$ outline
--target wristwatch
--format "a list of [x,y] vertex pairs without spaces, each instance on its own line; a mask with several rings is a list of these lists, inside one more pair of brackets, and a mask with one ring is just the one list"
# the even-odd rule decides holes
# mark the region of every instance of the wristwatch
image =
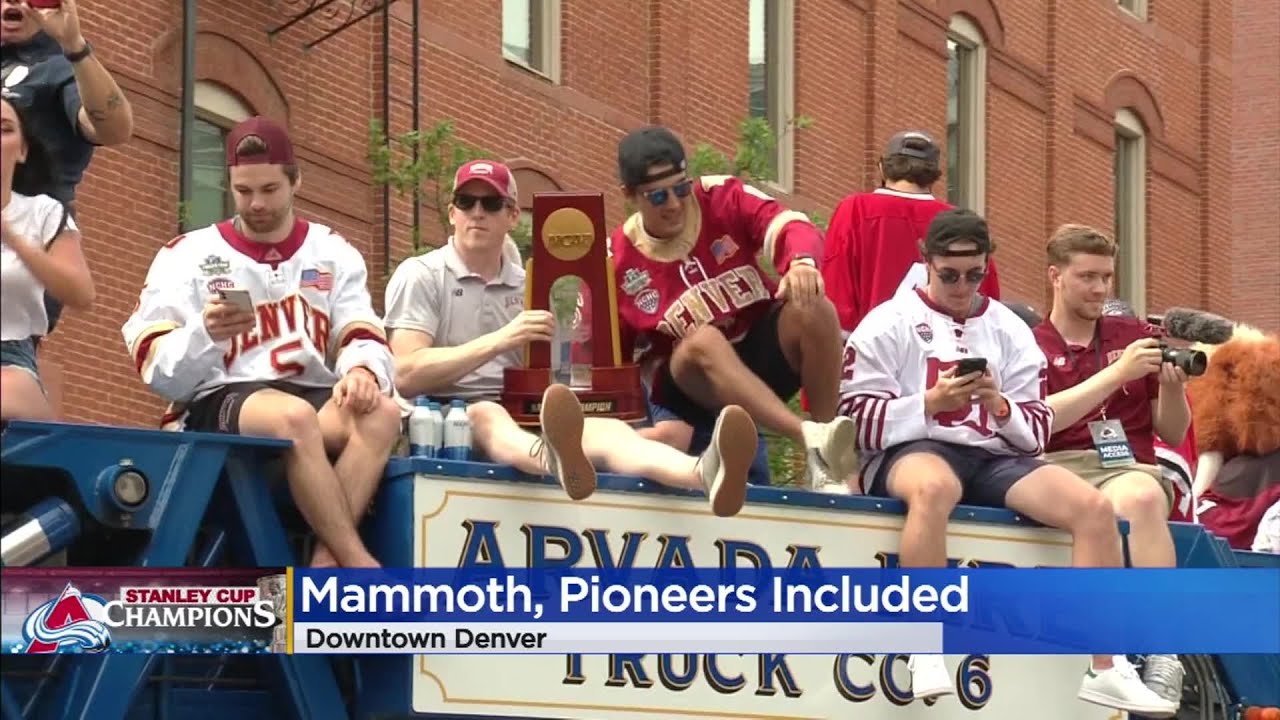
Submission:
[[811,255],[795,255],[791,260],[791,266],[798,263],[807,265],[816,268],[817,264],[815,259]]

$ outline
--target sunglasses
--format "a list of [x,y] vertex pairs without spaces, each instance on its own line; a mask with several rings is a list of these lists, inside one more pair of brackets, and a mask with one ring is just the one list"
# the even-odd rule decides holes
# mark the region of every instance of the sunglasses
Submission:
[[661,188],[645,191],[641,193],[652,206],[659,207],[666,204],[671,193],[674,193],[675,197],[682,199],[688,197],[692,191],[693,183],[692,179],[686,179],[675,185],[668,188]]
[[970,270],[962,274],[953,268],[940,268],[934,267],[933,270],[941,282],[947,285],[954,285],[958,283],[963,279],[968,285],[980,285],[987,275],[987,269],[976,269]]
[[478,202],[486,213],[496,213],[503,209],[507,204],[507,200],[499,195],[480,196],[476,196],[468,194],[456,194],[453,199],[453,203],[456,207],[465,212],[472,210]]

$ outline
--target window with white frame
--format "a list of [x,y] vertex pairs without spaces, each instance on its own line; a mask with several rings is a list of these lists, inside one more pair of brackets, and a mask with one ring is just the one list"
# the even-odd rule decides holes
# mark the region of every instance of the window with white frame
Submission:
[[559,79],[560,0],[502,0],[502,45],[505,58],[555,81]]
[[1115,288],[1115,296],[1130,303],[1140,318],[1146,314],[1146,263],[1147,248],[1146,225],[1146,132],[1143,123],[1132,111],[1121,109],[1115,116],[1114,198],[1115,202],[1115,236],[1118,248]]
[[193,130],[191,158],[193,182],[190,199],[183,215],[184,227],[193,228],[206,226],[223,220],[234,214],[234,199],[229,187],[225,156],[225,142],[230,129],[253,114],[250,108],[234,94],[221,85],[206,81],[197,81],[194,90],[195,120]]
[[776,142],[774,154],[769,158],[768,177],[783,189],[790,190],[794,181],[794,0],[748,0],[749,21],[748,64],[749,116],[766,120],[771,128]]
[[986,51],[985,40],[978,26],[966,16],[956,15],[951,20],[947,39],[948,59],[947,148],[946,174],[948,202],[980,213],[984,212],[985,192],[985,135]]
[[1138,18],[1144,20],[1147,18],[1148,0],[1117,0],[1117,4],[1121,9]]

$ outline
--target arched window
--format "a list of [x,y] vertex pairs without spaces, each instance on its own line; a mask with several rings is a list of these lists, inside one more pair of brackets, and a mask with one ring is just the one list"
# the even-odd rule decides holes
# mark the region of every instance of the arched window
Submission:
[[197,228],[221,221],[234,214],[234,201],[228,185],[227,170],[225,160],[225,143],[227,135],[234,125],[252,116],[253,112],[240,98],[221,85],[206,81],[196,81],[194,102],[196,113],[192,143],[193,183],[190,204],[185,215],[186,227]]
[[1119,109],[1115,116],[1114,196],[1115,206],[1115,234],[1118,250],[1115,293],[1117,297],[1128,302],[1140,318],[1146,314],[1146,254],[1147,250],[1146,225],[1146,128],[1136,113],[1128,109]]
[[986,40],[979,26],[965,15],[957,14],[951,18],[947,39],[948,57],[947,152],[947,193],[949,203],[983,213],[985,198],[985,110],[986,72]]

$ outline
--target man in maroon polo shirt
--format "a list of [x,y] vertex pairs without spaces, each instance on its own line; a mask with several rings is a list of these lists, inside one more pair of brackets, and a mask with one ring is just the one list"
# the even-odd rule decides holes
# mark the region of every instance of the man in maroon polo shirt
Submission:
[[[1050,317],[1033,331],[1048,361],[1048,403],[1055,413],[1046,458],[1096,485],[1111,501],[1117,515],[1130,522],[1129,543],[1134,567],[1175,567],[1176,553],[1167,522],[1173,498],[1172,487],[1159,468],[1154,449],[1155,435],[1173,447],[1182,443],[1191,421],[1185,390],[1186,375],[1182,370],[1162,360],[1158,328],[1134,318],[1103,315],[1103,304],[1112,288],[1117,244],[1097,230],[1079,225],[1063,225],[1047,243],[1049,277],[1055,293]],[[1162,698],[1178,704],[1182,693],[1182,666],[1175,655],[1154,655],[1147,658],[1144,682]]]

